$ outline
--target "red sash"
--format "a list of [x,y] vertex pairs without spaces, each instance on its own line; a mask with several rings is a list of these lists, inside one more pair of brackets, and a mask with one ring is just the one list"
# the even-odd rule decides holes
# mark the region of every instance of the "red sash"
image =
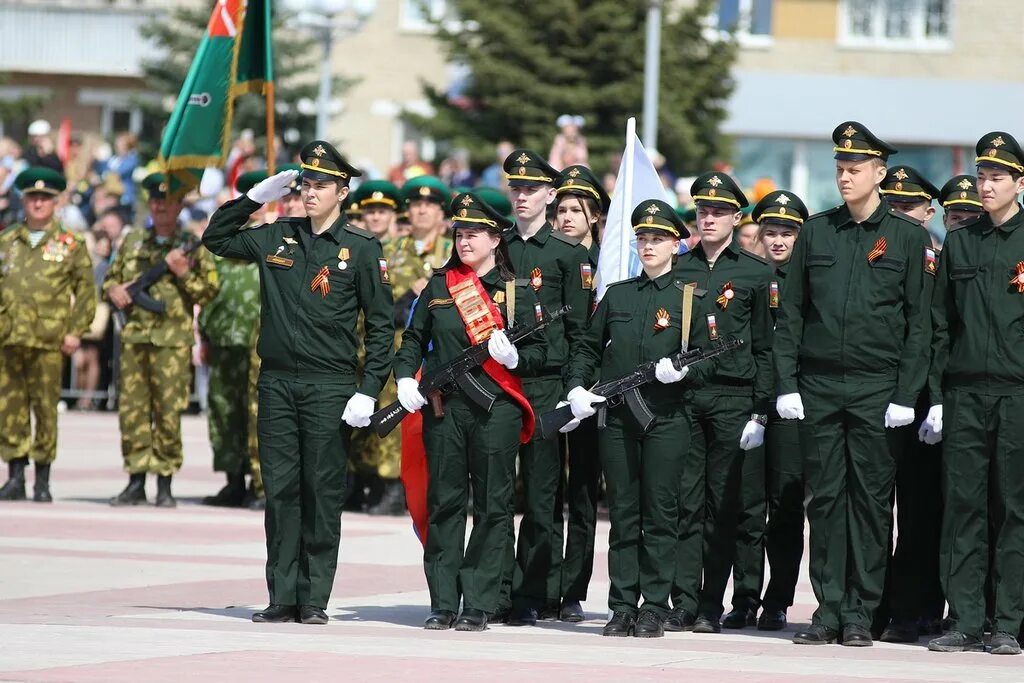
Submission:
[[[467,266],[461,264],[446,271],[446,285],[454,300],[455,305],[466,327],[467,334],[472,344],[484,343],[494,329],[504,329],[504,323],[499,310],[485,290],[477,275]],[[529,442],[534,432],[535,424],[535,415],[529,402],[524,395],[520,379],[511,374],[508,369],[489,357],[481,366],[484,371],[522,410],[522,427],[520,433],[520,443],[524,444]]]
[[[423,438],[423,419],[421,410],[407,416],[401,423],[401,480],[405,489],[407,509],[412,520],[415,532],[422,545],[426,544],[429,519],[429,513],[427,505],[427,488],[429,473]],[[421,370],[416,376],[417,381],[421,376]]]

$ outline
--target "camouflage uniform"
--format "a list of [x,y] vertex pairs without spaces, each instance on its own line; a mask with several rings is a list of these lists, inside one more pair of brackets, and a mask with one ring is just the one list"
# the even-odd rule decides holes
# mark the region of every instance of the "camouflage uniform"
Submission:
[[253,263],[214,256],[220,286],[217,295],[201,312],[199,318],[200,333],[208,348],[209,383],[208,414],[209,433],[214,459],[214,471],[244,474],[248,457],[248,399],[249,347],[260,312],[258,267]]
[[[219,281],[212,255],[203,247],[190,254],[191,269],[180,279],[169,272],[149,288],[150,296],[166,304],[166,312],[160,316],[135,305],[127,310],[127,323],[122,331],[119,383],[119,411],[122,452],[125,468],[131,474],[151,472],[164,477],[171,476],[181,468],[182,460],[180,413],[188,406],[190,384],[190,348],[193,343],[193,306],[206,304],[217,294]],[[154,265],[164,260],[172,249],[185,247],[198,239],[190,234],[177,233],[161,245],[149,230],[133,230],[127,235],[104,280],[104,295],[112,285],[132,282]]]
[[[91,259],[83,239],[53,220],[35,247],[31,246],[28,226],[18,223],[0,235],[0,275],[3,279],[4,299],[8,308],[5,318],[10,329],[0,355],[0,456],[6,462],[31,456],[36,465],[48,465],[56,458],[57,405],[60,395],[63,360],[60,348],[66,335],[81,337],[89,328],[95,313],[96,300]],[[30,410],[36,421],[34,440],[31,429]]]

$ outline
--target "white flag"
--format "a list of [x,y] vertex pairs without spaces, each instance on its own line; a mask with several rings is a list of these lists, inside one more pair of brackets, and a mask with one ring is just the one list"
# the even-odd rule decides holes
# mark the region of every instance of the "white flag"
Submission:
[[642,202],[653,199],[665,200],[666,194],[660,178],[635,131],[636,125],[635,118],[630,118],[627,123],[625,148],[611,200],[601,245],[597,271],[597,299],[601,299],[609,285],[637,276],[641,270],[631,218],[632,210]]

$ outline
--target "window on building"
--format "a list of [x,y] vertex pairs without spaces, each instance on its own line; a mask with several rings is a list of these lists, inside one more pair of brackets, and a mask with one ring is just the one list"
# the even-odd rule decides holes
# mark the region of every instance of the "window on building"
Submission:
[[840,23],[840,43],[860,47],[870,46],[898,48],[948,48],[951,34],[951,22],[952,0],[841,0]]
[[410,31],[433,32],[435,22],[445,17],[448,9],[446,0],[402,0],[400,7],[399,25],[402,30]]
[[719,0],[717,12],[711,18],[712,27],[723,32],[735,32],[741,41],[770,39],[772,32],[772,0]]

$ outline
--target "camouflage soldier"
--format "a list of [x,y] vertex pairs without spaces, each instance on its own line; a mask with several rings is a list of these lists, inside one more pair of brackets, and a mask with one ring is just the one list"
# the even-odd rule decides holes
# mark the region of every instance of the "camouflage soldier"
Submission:
[[[63,362],[61,354],[70,356],[79,347],[81,335],[89,329],[96,305],[92,266],[84,241],[53,219],[58,196],[66,187],[65,177],[48,168],[31,167],[19,174],[14,183],[22,191],[26,222],[9,227],[0,237],[0,277],[3,281],[0,303],[0,339],[6,336],[0,354],[0,455],[9,465],[9,480],[0,490],[0,500],[25,500],[25,470],[30,456],[35,463],[34,501],[52,502],[49,486],[50,467],[56,455],[57,404],[59,400]],[[32,432],[30,411],[35,418],[35,436]],[[1,309],[6,302],[6,315]]]
[[453,192],[439,179],[432,176],[418,176],[403,184],[402,192],[408,207],[411,236],[417,253],[422,263],[424,281],[421,285],[426,286],[426,279],[432,275],[434,269],[440,268],[447,261],[452,249],[452,240],[446,233],[448,225],[447,220],[447,209]]
[[[204,360],[209,369],[208,421],[210,442],[214,458],[214,471],[226,473],[227,483],[216,495],[204,498],[203,504],[224,507],[237,507],[246,503],[246,474],[249,470],[248,443],[248,393],[239,389],[248,385],[249,346],[260,312],[258,267],[250,262],[214,256],[220,287],[218,294],[200,313],[199,324]],[[236,190],[243,194],[268,175],[264,169],[243,174],[236,182]],[[252,225],[262,224],[265,220],[266,208],[262,206],[249,218]],[[250,489],[250,502],[255,499],[255,486]]]
[[[193,342],[193,306],[208,303],[218,292],[218,274],[210,253],[201,247],[188,255],[183,252],[196,244],[197,237],[178,231],[177,217],[182,207],[181,200],[167,197],[167,185],[162,174],[156,173],[145,178],[142,184],[149,194],[148,202],[153,224],[152,230],[134,230],[127,235],[104,280],[104,293],[113,305],[127,313],[127,323],[122,331],[119,382],[119,411],[122,452],[125,468],[131,475],[127,487],[110,501],[113,506],[146,503],[145,484],[146,473],[154,473],[158,476],[157,507],[174,507],[176,502],[171,493],[171,480],[182,464],[180,413],[187,407],[190,387],[190,348]],[[166,311],[160,315],[133,305],[126,286],[163,260],[170,270],[149,288],[149,294],[166,305]]]

